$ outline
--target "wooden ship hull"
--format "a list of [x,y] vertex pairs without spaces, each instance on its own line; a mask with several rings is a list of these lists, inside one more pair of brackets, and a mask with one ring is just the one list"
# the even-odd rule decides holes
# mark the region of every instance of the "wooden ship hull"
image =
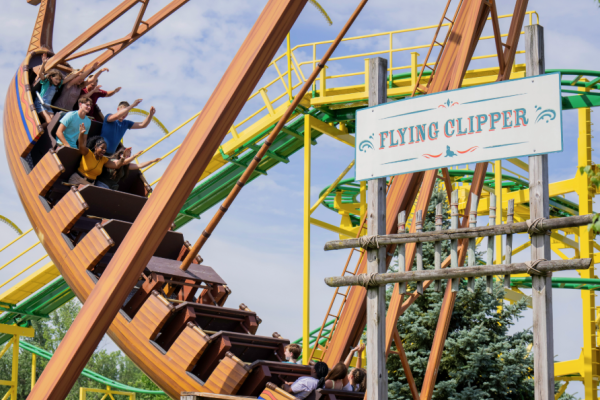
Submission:
[[[202,392],[259,396],[269,381],[281,385],[282,380],[310,374],[310,367],[282,363],[284,346],[290,342],[279,337],[255,336],[260,319],[243,304],[239,309],[223,307],[230,291],[226,284],[211,268],[194,263],[188,271],[180,271],[179,266],[189,247],[179,232],[169,231],[134,289],[112,323],[108,333],[115,343],[164,391],[173,398],[178,398],[182,392]],[[86,300],[147,199],[147,187],[137,174],[130,174],[119,192],[92,186],[76,188],[63,185],[78,166],[80,155],[75,149],[64,148],[54,151],[52,136],[42,128],[33,104],[32,89],[34,76],[32,68],[40,64],[42,51],[34,51],[29,53],[13,78],[7,94],[4,112],[4,137],[7,159],[18,194],[35,232],[55,265],[81,302]]]

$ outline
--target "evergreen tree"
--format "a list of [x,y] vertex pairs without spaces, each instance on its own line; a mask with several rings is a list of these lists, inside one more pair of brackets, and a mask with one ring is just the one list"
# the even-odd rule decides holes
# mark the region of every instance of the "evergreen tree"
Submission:
[[[494,286],[492,295],[487,293],[484,279],[477,279],[474,294],[467,290],[466,280],[462,282],[456,300],[433,394],[433,400],[533,399],[533,355],[530,351],[533,337],[530,329],[510,334],[509,329],[521,315],[527,304],[521,301],[511,305],[503,302],[504,290],[498,281]],[[435,292],[432,284],[399,319],[397,326],[417,387],[421,389],[428,362],[446,285],[443,280],[441,292]],[[412,398],[398,355],[389,356],[387,363],[389,378],[389,398],[395,400],[410,400]],[[444,230],[449,228],[449,215],[445,192],[435,189],[423,225],[425,231],[435,231],[435,205],[441,201],[444,205]],[[434,243],[425,243],[423,247],[424,268],[433,269]],[[442,261],[450,254],[450,242],[442,242]],[[388,305],[394,286],[388,286]],[[397,259],[389,270],[398,271]],[[571,395],[562,395],[561,400],[574,399]],[[416,289],[409,285],[409,291]],[[479,252],[477,261],[481,262]]]
[[[105,377],[126,385],[142,389],[153,390],[160,390],[131,360],[120,351],[110,352],[98,347],[85,367]],[[79,301],[75,298],[50,314],[50,319],[46,320],[33,321],[32,325],[35,330],[35,336],[31,338],[21,338],[35,346],[51,352],[55,351],[79,312],[81,307]],[[18,400],[25,400],[31,391],[32,354],[20,348],[19,361],[19,375]],[[66,399],[71,400],[79,400],[79,387],[107,389],[103,385],[86,377],[80,376]],[[10,380],[12,371],[12,348],[0,359],[0,380]],[[164,400],[169,398],[165,395],[136,394],[136,399],[147,400]],[[48,363],[48,361],[38,356],[36,362],[38,379]],[[101,399],[103,395],[88,393],[87,398],[92,400]],[[0,386],[0,397],[9,389]]]

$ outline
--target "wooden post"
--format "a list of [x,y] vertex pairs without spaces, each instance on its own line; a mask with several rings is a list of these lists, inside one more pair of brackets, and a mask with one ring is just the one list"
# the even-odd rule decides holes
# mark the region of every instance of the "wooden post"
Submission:
[[[441,231],[443,227],[443,219],[442,208],[443,206],[441,202],[436,205],[436,212],[435,227],[436,231]],[[434,264],[436,270],[441,270],[441,241],[439,242],[435,242],[434,247]],[[434,284],[437,292],[441,291],[441,281],[437,280]]]
[[[405,265],[405,245],[401,243],[398,247],[398,260],[399,270],[403,270]],[[400,211],[398,218],[398,233],[405,233],[405,229],[406,215],[405,211]],[[407,290],[407,283],[403,283],[399,285],[399,294],[405,294]]]
[[[367,344],[366,348],[368,361],[367,368],[367,400],[387,400],[387,379],[385,333],[385,314],[386,310],[385,299],[385,286],[367,288]],[[386,178],[377,178],[368,182],[368,202],[367,221],[368,235],[384,235],[386,231]],[[369,60],[369,108],[386,102],[387,98],[386,78],[387,74],[387,60],[382,58],[374,58]],[[367,273],[386,273],[386,247],[382,246],[379,248],[367,250]]]
[[[505,263],[509,265],[512,261],[512,254],[513,234],[508,234],[510,235],[506,235],[505,254]],[[512,224],[514,221],[514,199],[510,199],[508,203],[507,212],[507,224]],[[510,279],[510,275],[505,275],[504,280],[504,289],[511,289]]]
[[[532,287],[534,350],[534,370],[535,396],[536,400],[548,399],[554,396],[554,366],[552,294],[551,272],[543,276],[532,276]],[[549,218],[549,199],[548,156],[543,155],[529,157],[530,177],[530,219]],[[540,25],[525,26],[526,70],[526,76],[535,76],[545,73],[543,29]],[[531,236],[531,261],[539,259],[551,260],[550,236],[543,233]]]
[[[458,220],[458,190],[454,190],[451,195],[451,229],[457,229],[459,221]],[[451,241],[451,268],[458,268],[458,240],[455,239]],[[460,279],[455,279],[451,281],[452,288],[452,292],[458,292]]]

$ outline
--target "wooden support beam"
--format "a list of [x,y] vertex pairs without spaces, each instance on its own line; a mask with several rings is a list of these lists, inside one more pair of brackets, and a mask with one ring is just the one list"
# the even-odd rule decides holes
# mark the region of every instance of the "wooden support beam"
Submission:
[[29,4],[40,5],[30,42],[28,49],[28,52],[44,49],[52,51],[53,39],[53,32],[56,7],[56,0],[43,0],[41,3],[40,0],[34,1],[29,0]]
[[[528,227],[527,222],[518,222],[518,223],[498,225],[453,229],[438,231],[430,231],[418,233],[414,232],[399,234],[382,235],[377,238],[379,245],[416,243],[460,239],[467,239],[481,237],[523,233],[528,232]],[[541,220],[538,224],[539,227],[548,230],[566,229],[572,227],[584,226],[592,222],[593,218],[593,214],[579,215],[569,217],[549,218]],[[362,247],[360,239],[338,240],[326,242],[324,250],[333,250]],[[366,244],[364,248],[374,248],[375,244]]]
[[496,4],[496,0],[491,0],[491,18],[493,27],[494,37],[499,64],[499,75],[503,77],[504,73],[506,64],[505,65],[504,52],[502,46],[501,38],[501,34],[498,17]]
[[[367,288],[367,343],[366,354],[369,361],[367,365],[367,400],[387,400],[387,379],[385,333],[386,294],[384,286]],[[367,229],[369,234],[386,234],[386,178],[379,178],[368,181],[368,192]],[[380,57],[369,59],[369,106],[372,107],[387,102],[387,60]],[[385,273],[387,269],[386,258],[386,246],[367,250],[367,271],[368,275]]]
[[[235,57],[184,140],[154,191],[109,264],[103,275],[94,288],[30,395],[31,399],[61,399],[66,397],[87,362],[169,229],[178,213],[224,138],[250,95],[308,0],[269,0]],[[170,3],[174,7],[178,3]]]
[[[437,270],[427,270],[390,273],[380,273],[375,276],[369,277],[369,287],[384,286],[391,283],[406,282],[422,282],[430,280],[478,277],[493,275],[527,274],[530,268],[526,263],[514,263],[512,264],[480,265],[457,268],[448,268]],[[543,273],[557,271],[587,269],[591,263],[591,258],[584,259],[573,259],[565,260],[543,261],[538,264],[535,269]],[[354,286],[362,286],[367,277],[363,275],[355,276],[340,276],[325,278],[325,283],[331,287]]]
[[141,7],[134,23],[132,31],[130,35],[132,38],[136,36],[139,27],[142,22],[142,20],[150,0],[139,0],[143,3]]
[[98,63],[97,69],[99,68],[129,46],[159,24],[173,13],[186,4],[190,0],[173,0],[150,18],[139,26],[136,36],[128,35],[129,40],[113,46],[96,58],[91,64]]
[[[534,369],[534,394],[536,400],[549,399],[554,393],[554,363],[552,293],[552,273],[544,276],[532,276],[532,282]],[[540,218],[549,219],[549,187],[548,154],[536,156],[529,156],[530,173],[529,177],[530,205],[530,217],[532,221]],[[526,76],[536,76],[545,73],[545,65],[543,28],[539,25],[525,26],[526,70]],[[542,232],[531,236],[531,260],[551,260],[550,236]]]
[[394,343],[397,349],[397,353],[401,361],[402,366],[413,398],[413,400],[419,400],[419,393],[414,380],[403,345],[397,329],[395,327],[393,330],[393,335]]
[[120,5],[116,7],[74,40],[48,60],[46,67],[47,71],[63,61],[105,29],[107,27],[137,4],[140,0],[124,0]]
[[528,4],[528,0],[516,0],[515,6],[504,51],[505,69],[503,74],[499,74],[499,81],[509,80],[516,53],[519,40]]
[[65,59],[66,61],[70,61],[93,53],[98,51],[103,50],[122,43],[129,41],[130,40],[129,36],[124,38],[119,39],[100,45],[96,46],[74,54]]

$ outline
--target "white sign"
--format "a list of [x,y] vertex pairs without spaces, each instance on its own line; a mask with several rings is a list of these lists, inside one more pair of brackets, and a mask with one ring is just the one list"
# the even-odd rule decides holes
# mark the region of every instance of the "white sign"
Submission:
[[407,99],[359,110],[356,116],[356,180],[365,180],[462,164],[550,153],[562,151],[562,108],[560,86],[560,72],[532,77],[449,91]]

